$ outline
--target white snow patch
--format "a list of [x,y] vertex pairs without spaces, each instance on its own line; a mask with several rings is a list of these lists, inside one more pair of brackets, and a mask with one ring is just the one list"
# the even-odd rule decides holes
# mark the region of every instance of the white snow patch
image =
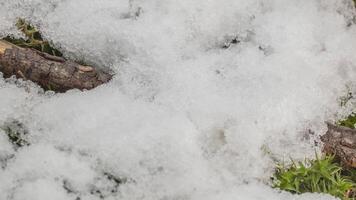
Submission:
[[[45,38],[51,39],[65,54],[68,58],[81,60],[116,72],[114,79],[109,83],[90,91],[82,92],[75,90],[62,94],[51,95],[42,93],[35,87],[22,82],[0,80],[0,125],[15,119],[23,123],[29,132],[28,138],[30,145],[15,150],[4,133],[0,130],[0,199],[19,200],[59,199],[63,200],[126,199],[162,200],[205,199],[294,199],[299,200],[334,199],[328,195],[314,194],[294,195],[271,189],[268,184],[275,162],[262,150],[268,148],[279,159],[293,157],[297,159],[315,154],[314,140],[325,131],[324,120],[336,120],[336,113],[340,110],[338,98],[344,94],[346,85],[355,84],[356,72],[356,29],[352,22],[354,10],[351,0],[304,0],[296,1],[274,0],[230,0],[226,1],[208,0],[146,0],[2,0],[0,4],[0,36],[8,34],[20,35],[14,26],[17,17],[24,17],[40,28]],[[309,135],[308,130],[314,131],[316,135]],[[349,107],[341,113],[351,112]],[[228,43],[236,38],[235,44]]]

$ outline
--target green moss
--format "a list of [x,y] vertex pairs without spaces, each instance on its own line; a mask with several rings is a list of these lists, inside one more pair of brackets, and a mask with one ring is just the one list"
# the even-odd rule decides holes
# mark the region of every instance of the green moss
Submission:
[[23,19],[18,19],[17,23],[16,24],[17,28],[26,36],[26,39],[22,38],[15,38],[11,36],[6,36],[8,37],[2,38],[5,40],[21,47],[28,48],[32,48],[42,52],[48,53],[48,54],[61,57],[62,53],[57,49],[56,49],[51,45],[49,41],[44,40],[41,35],[39,30],[38,30],[33,26],[27,22]]
[[[315,160],[306,160],[303,162],[294,163],[289,166],[282,165],[278,165],[273,180],[274,180],[273,185],[276,188],[298,194],[309,192],[320,193],[326,193],[342,199],[348,199],[353,198],[351,190],[356,186],[350,175],[346,175],[345,173],[339,164],[335,163],[333,157],[327,156],[320,158],[317,157]],[[349,174],[355,175],[356,173],[353,171],[349,171]]]

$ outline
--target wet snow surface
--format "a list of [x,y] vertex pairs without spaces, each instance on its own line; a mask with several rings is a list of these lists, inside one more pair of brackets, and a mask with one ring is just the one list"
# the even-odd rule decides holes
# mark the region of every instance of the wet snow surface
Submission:
[[314,141],[325,131],[324,120],[336,120],[337,115],[348,110],[340,111],[338,98],[345,94],[345,85],[352,85],[356,77],[356,27],[352,21],[354,15],[351,0],[224,0],[0,0],[0,37],[10,33],[19,35],[14,26],[17,17],[24,17],[41,29],[44,36],[52,41],[64,51],[67,58],[78,60],[115,71],[116,75],[110,83],[86,92],[74,90],[63,94],[44,94],[32,84],[0,79],[0,125],[14,123],[14,129],[26,129],[25,140],[31,144],[18,147],[10,143],[4,131],[0,131],[0,200],[110,200],[114,199],[135,200],[231,200],[292,199],[301,200],[334,199],[326,195],[314,194],[294,195],[271,189],[269,179],[273,172],[274,159],[302,158],[313,155],[319,148]]

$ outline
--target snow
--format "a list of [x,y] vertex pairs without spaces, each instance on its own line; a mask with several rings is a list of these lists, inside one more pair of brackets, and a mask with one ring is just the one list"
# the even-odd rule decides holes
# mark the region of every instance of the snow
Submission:
[[[345,94],[346,85],[353,85],[356,75],[356,29],[352,22],[354,14],[352,0],[302,0],[298,1],[274,0],[194,0],[89,0],[0,0],[0,37],[9,34],[20,35],[14,26],[17,17],[26,18],[40,28],[45,38],[50,38],[68,57],[115,71],[116,75],[112,81],[93,90],[84,92],[73,90],[63,94],[44,93],[32,83],[0,79],[0,125],[16,120],[22,123],[29,131],[27,138],[31,145],[15,149],[4,134],[0,131],[0,199],[19,200],[59,199],[63,200],[132,199],[152,200],[219,199],[229,200],[292,199],[299,200],[334,199],[330,196],[319,194],[293,195],[270,188],[269,177],[273,174],[274,159],[302,158],[313,155],[320,148],[313,143],[326,129],[324,121],[333,121],[351,111],[352,107],[348,104],[344,109],[340,108],[339,98]],[[221,48],[237,37],[239,42],[226,48]],[[118,178],[123,182],[118,185],[111,176]],[[308,135],[309,129],[316,134]]]

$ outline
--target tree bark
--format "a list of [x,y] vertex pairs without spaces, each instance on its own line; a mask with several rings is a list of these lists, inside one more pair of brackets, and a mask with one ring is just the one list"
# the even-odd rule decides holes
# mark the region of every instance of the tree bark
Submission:
[[326,133],[322,137],[321,135],[321,140],[324,144],[323,148],[323,152],[330,155],[335,155],[337,159],[340,159],[341,163],[346,167],[352,168],[356,168],[356,130],[345,127],[342,127],[336,126],[330,123],[327,123],[328,129]]
[[14,75],[18,78],[21,78],[25,80],[30,80],[38,84],[46,90],[52,90],[56,92],[64,92],[71,89],[89,90],[98,86],[111,80],[112,75],[102,70],[94,68],[90,66],[84,66],[60,57],[53,56],[33,49],[25,48],[21,48],[5,41],[0,40],[0,70],[4,75],[5,79]]

